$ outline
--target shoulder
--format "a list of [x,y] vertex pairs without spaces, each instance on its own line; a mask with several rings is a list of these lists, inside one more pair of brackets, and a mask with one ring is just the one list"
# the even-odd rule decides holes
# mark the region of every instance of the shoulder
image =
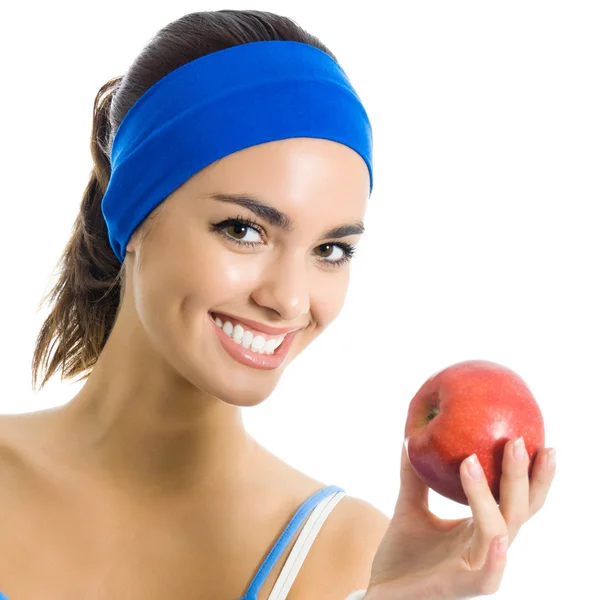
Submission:
[[348,532],[355,532],[366,533],[369,531],[375,531],[375,538],[381,533],[381,538],[389,525],[390,519],[386,514],[372,504],[365,500],[354,496],[347,495],[344,500],[345,523],[348,528]]
[[6,538],[10,538],[11,531],[19,520],[25,497],[23,493],[24,485],[28,481],[27,473],[29,472],[28,461],[21,445],[18,441],[18,436],[14,431],[20,428],[20,422],[11,415],[0,415],[0,504],[3,508],[0,512],[0,530],[2,534],[0,541],[0,549],[5,548]]
[[43,445],[39,446],[43,431],[42,425],[46,411],[41,411],[32,413],[14,414],[0,414],[0,493],[9,491],[10,483],[14,483],[18,479],[32,474],[37,456],[43,454]]
[[374,557],[390,523],[390,518],[375,506],[363,499],[351,496],[346,496],[337,538],[337,554],[338,568],[348,582],[354,586],[348,593],[357,589],[366,589],[370,578],[371,567]]
[[23,474],[27,469],[28,463],[21,438],[22,422],[18,415],[3,415],[0,415],[0,497],[6,500],[7,494],[13,489],[13,485]]
[[18,415],[14,415],[0,414],[0,475],[9,468],[17,466],[22,460],[18,442],[21,421]]
[[385,514],[369,502],[347,494],[339,503],[328,518],[327,534],[322,536],[318,551],[309,553],[307,559],[307,567],[297,587],[292,589],[289,596],[290,600],[305,600],[315,597],[316,587],[319,599],[338,600],[346,598],[351,592],[361,589],[366,590],[370,580],[372,563],[380,543],[388,527],[390,520]]

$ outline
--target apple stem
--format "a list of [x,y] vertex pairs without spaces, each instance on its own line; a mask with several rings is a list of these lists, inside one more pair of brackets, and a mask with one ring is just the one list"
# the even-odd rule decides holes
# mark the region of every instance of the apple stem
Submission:
[[428,422],[432,420],[439,412],[439,411],[438,407],[432,407],[429,412],[427,416],[427,420]]

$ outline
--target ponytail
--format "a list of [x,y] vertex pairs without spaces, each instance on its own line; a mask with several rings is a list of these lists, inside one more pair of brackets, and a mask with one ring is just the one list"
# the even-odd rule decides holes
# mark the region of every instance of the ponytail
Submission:
[[60,368],[61,379],[70,378],[90,369],[95,363],[108,338],[115,321],[120,301],[122,267],[110,245],[106,226],[101,209],[101,202],[110,178],[111,168],[109,159],[111,136],[110,113],[111,103],[121,78],[116,77],[102,86],[95,99],[91,140],[91,152],[94,164],[70,238],[58,264],[59,273],[58,280],[42,302],[49,302],[51,309],[37,337],[32,360],[32,381],[34,390],[41,379],[40,390]]

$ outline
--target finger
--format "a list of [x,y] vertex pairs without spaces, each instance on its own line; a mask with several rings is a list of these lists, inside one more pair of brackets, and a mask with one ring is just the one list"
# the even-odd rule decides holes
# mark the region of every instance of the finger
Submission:
[[401,463],[400,490],[396,510],[409,507],[428,508],[429,487],[419,478],[411,464],[408,456],[407,443],[408,438],[405,438],[403,445]]
[[493,495],[476,455],[472,455],[463,461],[460,466],[460,475],[463,487],[473,514],[474,533],[471,554],[473,564],[477,566],[483,563],[488,550],[490,540],[497,535],[503,535],[507,533],[506,523]]
[[[481,569],[475,571],[463,570],[460,575],[456,580],[457,583],[455,593],[457,597],[466,598],[472,598],[484,595],[491,595],[498,591],[502,580],[506,565],[507,559],[508,538],[504,536],[495,536],[489,545],[485,562]],[[505,543],[503,548],[500,547],[499,542],[502,537],[505,537]]]
[[505,520],[509,536],[509,544],[514,539],[520,528],[528,520],[530,511],[529,504],[530,500],[529,479],[529,457],[522,436],[505,444],[503,457],[502,472],[500,483],[500,510]]
[[542,452],[539,451],[535,459],[530,482],[529,505],[529,518],[539,511],[544,504],[555,475],[556,466],[555,463],[555,451],[551,447]]

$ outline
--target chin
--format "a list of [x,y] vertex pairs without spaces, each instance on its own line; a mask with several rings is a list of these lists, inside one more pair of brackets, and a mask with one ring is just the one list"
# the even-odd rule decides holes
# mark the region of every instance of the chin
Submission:
[[245,407],[253,407],[260,404],[269,398],[274,389],[274,388],[266,393],[260,393],[260,390],[245,390],[243,394],[237,394],[226,397],[218,397],[221,401],[232,406]]
[[212,340],[209,335],[204,345],[197,344],[195,348],[181,348],[174,354],[185,358],[183,362],[173,366],[194,388],[232,406],[248,407],[257,406],[270,397],[286,368],[307,345],[307,340],[303,339],[305,332],[301,331],[302,338],[292,337],[284,359],[276,368],[258,368],[235,359],[217,340]]
[[[265,401],[273,392],[291,358],[289,355],[286,362],[278,368],[270,370],[257,369],[236,363],[232,360],[230,365],[214,361],[205,362],[199,358],[199,364],[193,359],[179,369],[179,373],[196,389],[230,405],[248,407],[257,405]],[[227,361],[231,360],[226,356]]]
[[196,387],[225,403],[233,406],[248,407],[256,406],[262,403],[273,393],[279,378],[277,377],[269,377],[260,382],[248,380],[245,378],[237,378],[236,382],[232,381],[234,378],[228,381],[217,382],[207,385],[208,382],[199,383]]

